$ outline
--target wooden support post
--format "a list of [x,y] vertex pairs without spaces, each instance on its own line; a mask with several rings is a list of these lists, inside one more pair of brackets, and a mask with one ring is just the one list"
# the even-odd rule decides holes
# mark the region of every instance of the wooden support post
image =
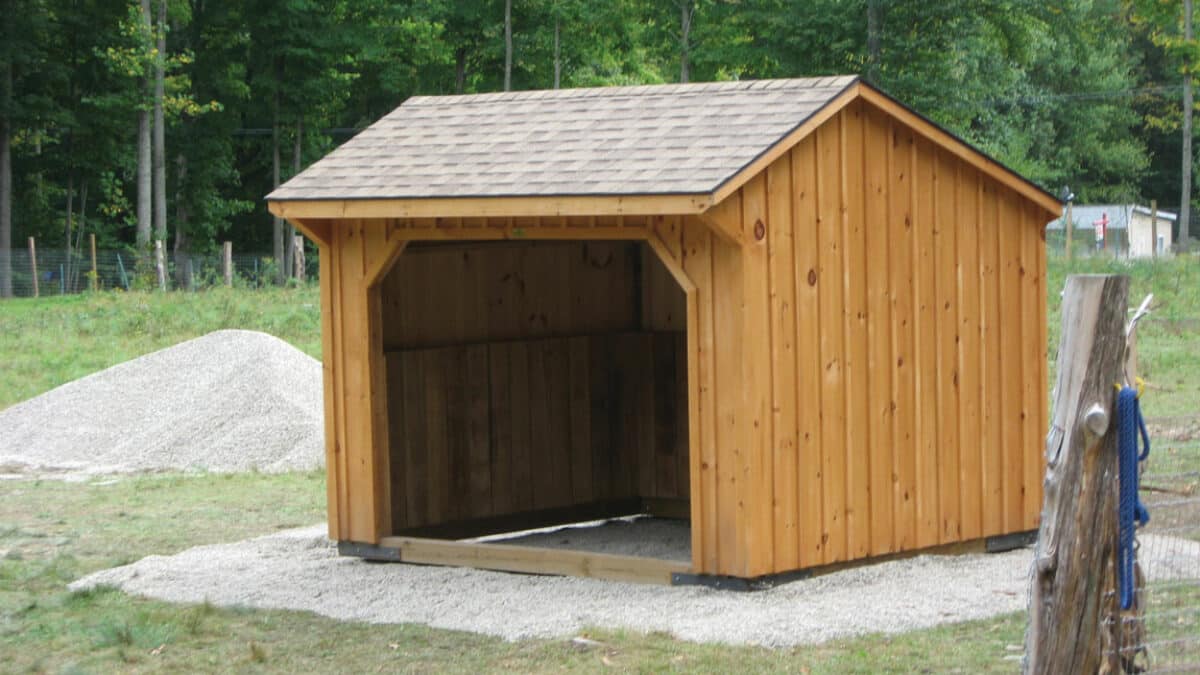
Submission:
[[295,235],[293,243],[294,249],[293,253],[294,269],[293,277],[302,284],[305,280],[304,237],[301,235]]
[[161,240],[155,240],[154,249],[155,247],[155,264],[158,283],[160,290],[166,291],[166,286],[165,267],[163,245]]
[[1066,213],[1064,222],[1065,232],[1065,255],[1068,262],[1072,260],[1073,230],[1073,218],[1072,201],[1067,200]]
[[225,241],[223,245],[222,268],[225,287],[232,287],[233,277],[232,252],[232,241]]
[[98,272],[95,233],[89,235],[90,250],[91,258],[91,274],[89,280],[89,287],[93,292],[98,290]]
[[1152,254],[1152,258],[1158,258],[1158,225],[1157,221],[1158,215],[1157,204],[1157,200],[1151,200],[1151,230],[1152,240],[1151,244]]
[[35,239],[32,237],[28,237],[28,245],[30,256],[31,275],[33,295],[34,298],[39,297],[39,285]]
[[1096,673],[1104,656],[1101,635],[1105,594],[1114,590],[1109,569],[1117,547],[1117,434],[1108,432],[1115,399],[1114,384],[1123,380],[1128,277],[1108,275],[1076,275],[1068,278],[1062,304],[1062,333],[1058,354],[1058,377],[1053,394],[1052,421],[1046,441],[1046,467],[1044,498],[1030,598],[1030,621],[1025,648],[1027,673]]

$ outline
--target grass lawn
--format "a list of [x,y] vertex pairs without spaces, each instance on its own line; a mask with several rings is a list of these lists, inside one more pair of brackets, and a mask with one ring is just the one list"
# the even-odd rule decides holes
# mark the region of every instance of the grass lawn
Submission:
[[[82,483],[23,480],[0,483],[0,672],[226,671],[249,672],[481,671],[619,671],[1014,672],[1013,646],[1021,644],[1025,617],[1021,614],[886,637],[874,636],[790,650],[694,645],[664,636],[592,630],[585,635],[604,645],[580,649],[567,640],[507,642],[476,635],[410,625],[386,626],[339,622],[300,612],[219,609],[208,605],[184,606],[132,598],[110,589],[71,595],[64,586],[83,574],[155,554],[170,554],[197,544],[230,541],[324,520],[324,477],[323,473],[275,475],[157,475]],[[114,293],[0,302],[0,409],[107,366],[221,328],[256,329],[276,335],[320,358],[318,295],[314,287],[255,291],[216,289],[194,294]],[[1141,368],[1153,386],[1143,403],[1149,416],[1200,415],[1200,266],[1195,259],[1133,264],[1083,259],[1072,264],[1071,272],[1118,272],[1132,275],[1131,305],[1154,291],[1159,309],[1140,331]],[[1062,260],[1052,260],[1048,285],[1052,360],[1058,332],[1058,292],[1068,271]],[[1200,444],[1182,443],[1186,455],[1200,454]]]

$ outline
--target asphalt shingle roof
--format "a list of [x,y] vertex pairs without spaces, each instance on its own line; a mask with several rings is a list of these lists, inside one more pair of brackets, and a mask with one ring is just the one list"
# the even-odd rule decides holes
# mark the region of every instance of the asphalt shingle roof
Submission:
[[854,76],[816,78],[597,88],[413,98],[269,194],[268,200],[449,198],[518,196],[692,194],[709,194],[856,81]]

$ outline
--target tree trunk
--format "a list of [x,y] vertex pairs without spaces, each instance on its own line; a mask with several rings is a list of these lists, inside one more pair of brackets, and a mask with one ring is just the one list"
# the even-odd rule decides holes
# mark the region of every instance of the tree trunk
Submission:
[[[295,236],[295,227],[290,223],[286,223],[284,236],[285,256],[285,276],[293,276],[295,252],[292,243]],[[300,171],[302,160],[303,119],[299,119],[296,123],[292,162],[292,176],[297,175]]]
[[694,0],[686,0],[678,4],[681,10],[680,51],[680,83],[686,83],[690,82],[690,33],[695,11]]
[[505,60],[504,83],[504,91],[511,91],[512,61],[513,54],[512,37],[512,23],[511,18],[512,0],[505,0],[505,24],[504,28],[505,34]]
[[[152,218],[151,210],[152,194],[151,122],[149,111],[145,109],[144,96],[139,96],[138,113],[137,164],[137,191],[136,214],[137,221],[136,242],[143,255],[150,251],[149,243],[151,238]],[[146,34],[150,33],[151,19],[150,0],[141,0],[142,17]],[[144,77],[140,89],[143,94],[149,89],[149,79]]]
[[13,297],[12,277],[12,178],[11,155],[11,124],[8,116],[12,95],[12,63],[6,63],[4,69],[3,78],[0,82],[0,297]]
[[[1192,84],[1192,66],[1189,62],[1184,68],[1182,151],[1181,197],[1180,201],[1178,249],[1182,251],[1188,250],[1189,243],[1190,201],[1191,197],[1193,156],[1192,145],[1192,122],[1194,102]],[[1193,39],[1193,0],[1184,0],[1184,20],[1185,42],[1190,45]]]
[[1106,592],[1115,591],[1106,570],[1117,548],[1117,433],[1110,433],[1110,422],[1115,416],[1113,383],[1122,381],[1125,361],[1125,322],[1129,277],[1108,275],[1076,275],[1068,278],[1062,304],[1062,331],[1058,354],[1058,377],[1053,394],[1052,422],[1046,440],[1046,468],[1044,502],[1034,562],[1025,650],[1027,674],[1097,673],[1104,652],[1101,633],[1104,622]]
[[[276,282],[282,284],[284,280],[285,267],[284,260],[283,220],[278,217],[273,217],[273,235],[272,239],[273,247],[273,259],[276,264]],[[273,188],[278,188],[280,184],[280,147],[278,113],[279,107],[279,95],[276,93],[274,116],[272,126],[272,180]]]
[[163,105],[166,49],[165,39],[166,21],[166,0],[160,0],[159,5],[157,25],[157,52],[155,62],[155,72],[153,122],[153,217],[154,238],[164,241],[167,239],[167,214],[165,148],[165,129]]
[[881,13],[880,0],[868,0],[867,5],[867,80],[878,85],[881,56],[881,46],[880,42],[881,32]]
[[455,52],[455,94],[461,94],[465,93],[466,59],[466,53],[464,49],[460,49]]
[[177,286],[185,288],[192,288],[192,279],[188,278],[188,267],[185,261],[190,255],[190,249],[187,231],[189,216],[183,194],[183,186],[187,176],[187,157],[181,153],[177,157],[177,188],[175,196],[176,212],[176,231],[172,253],[175,260],[175,273]]
[[[76,242],[75,250],[81,251],[81,244],[83,235],[86,230],[86,214],[88,191],[88,182],[86,178],[81,179],[80,193]],[[78,281],[79,269],[77,265],[75,272],[73,283],[77,285]]]
[[68,284],[71,277],[72,265],[73,259],[72,252],[74,237],[74,172],[69,170],[67,180],[66,206],[65,221],[65,244],[66,254],[65,259],[64,282]]
[[561,82],[561,63],[560,40],[560,22],[556,19],[554,30],[554,41],[553,45],[554,53],[554,79],[553,88],[556,90],[560,88]]

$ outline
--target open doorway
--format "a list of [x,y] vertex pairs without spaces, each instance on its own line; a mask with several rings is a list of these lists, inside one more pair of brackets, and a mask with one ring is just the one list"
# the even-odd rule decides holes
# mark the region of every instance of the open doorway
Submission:
[[[544,527],[642,514],[677,521],[675,525],[644,520],[620,531],[624,537],[654,536],[680,542],[681,552],[645,546],[616,537],[573,536],[586,551],[627,555],[660,555],[685,562],[691,561],[686,524],[689,512],[689,460],[686,304],[684,292],[651,249],[641,241],[500,241],[410,243],[380,285],[382,342],[386,354],[391,508],[394,537],[457,541]],[[516,543],[534,545],[562,542],[532,537]]]

